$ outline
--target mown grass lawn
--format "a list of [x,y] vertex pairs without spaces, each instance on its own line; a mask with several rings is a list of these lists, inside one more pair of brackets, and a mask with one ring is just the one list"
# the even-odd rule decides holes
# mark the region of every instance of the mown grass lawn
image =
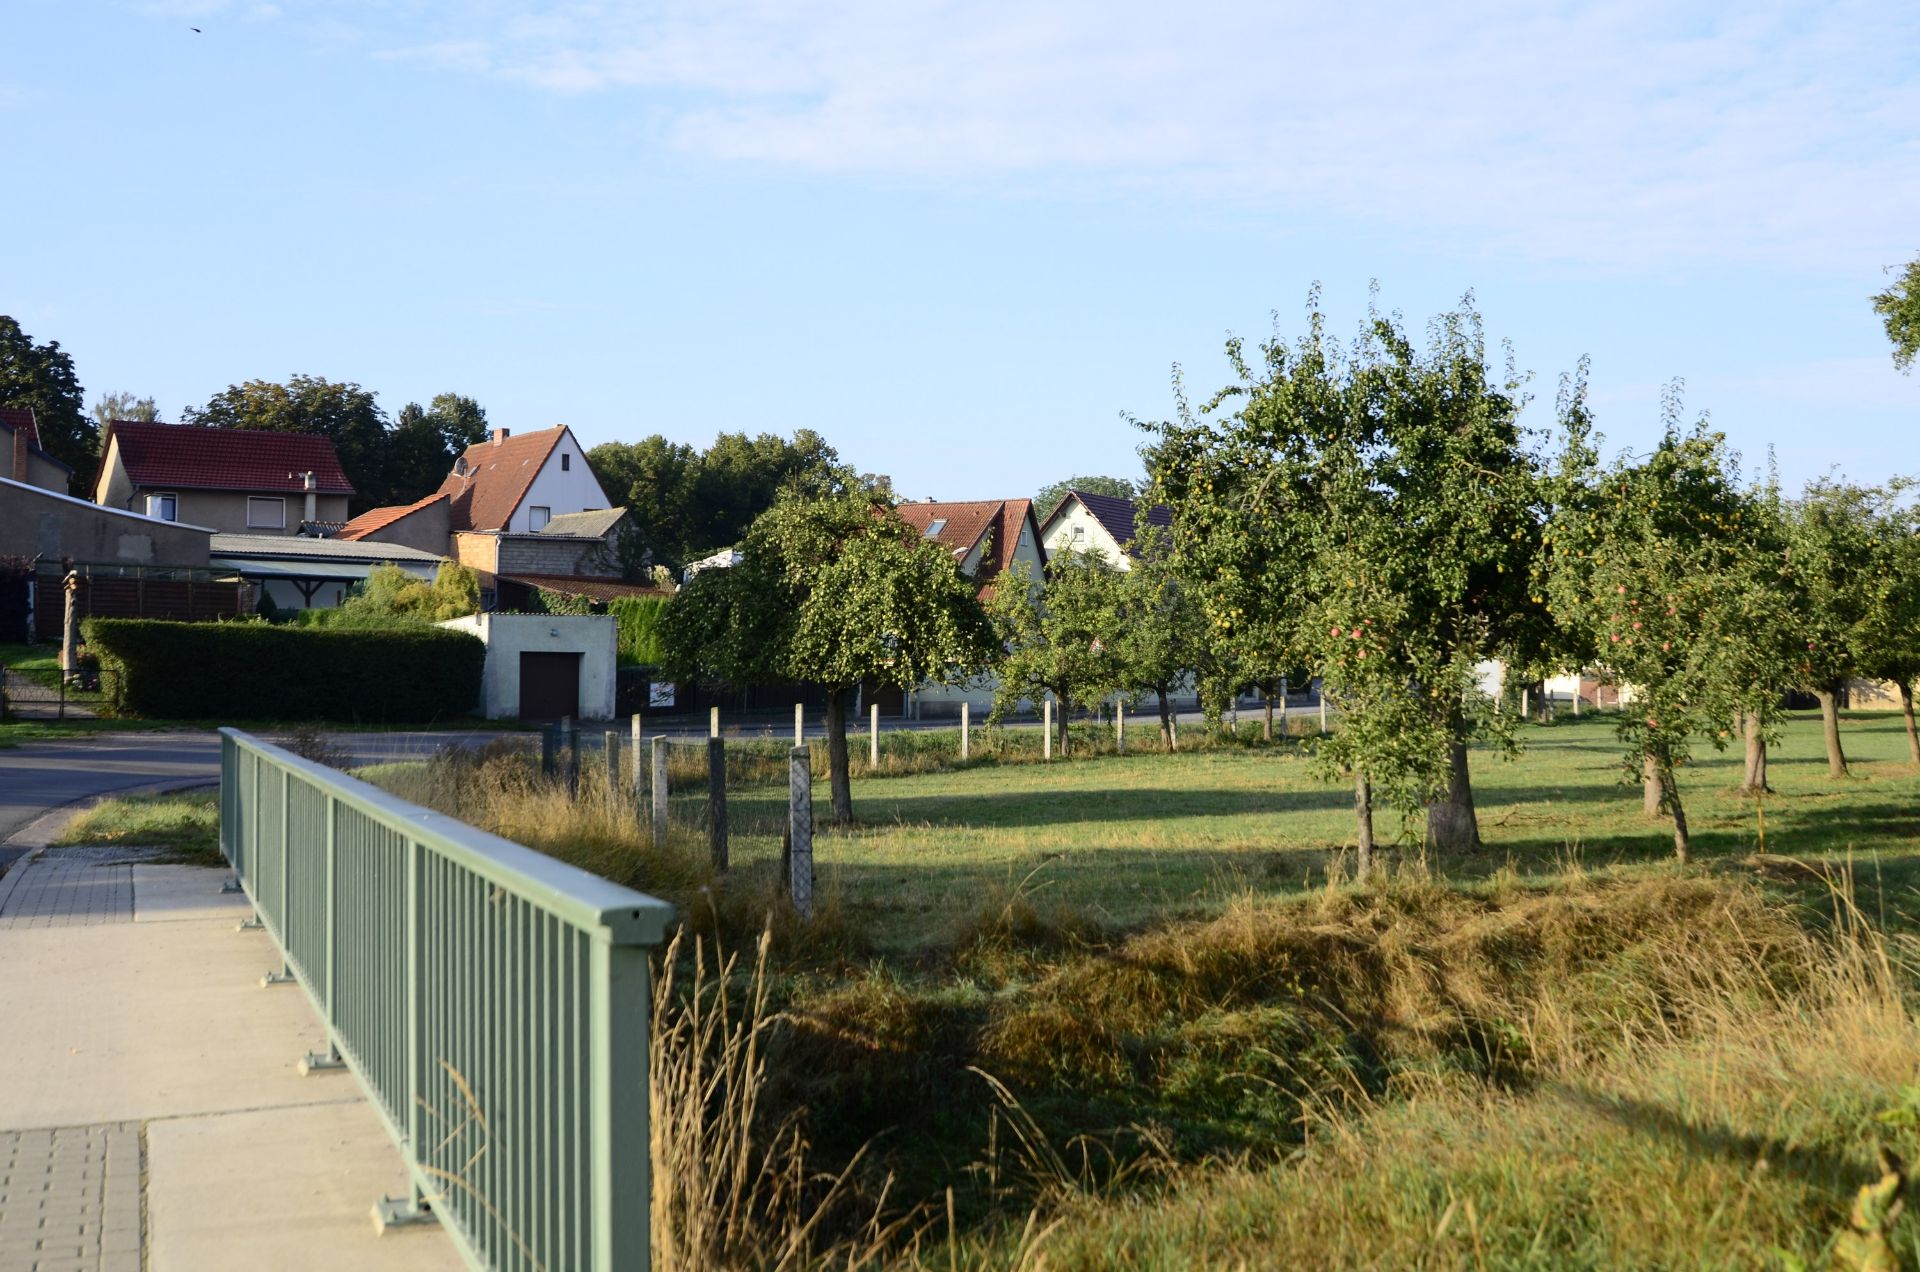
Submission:
[[[819,878],[881,946],[895,949],[944,940],[988,903],[1017,894],[1124,929],[1170,917],[1215,913],[1234,898],[1292,895],[1319,884],[1354,838],[1351,793],[1324,781],[1298,748],[1217,748],[1178,756],[1147,752],[853,781],[858,829],[821,835],[816,848]],[[1485,849],[1463,857],[1423,858],[1434,871],[1463,883],[1505,871],[1538,881],[1576,865],[1589,869],[1668,860],[1672,847],[1668,825],[1643,818],[1638,785],[1625,785],[1612,718],[1589,716],[1522,730],[1523,750],[1514,761],[1480,751],[1471,760]],[[1840,783],[1829,779],[1816,715],[1791,720],[1769,770],[1776,792],[1764,801],[1766,849],[1795,856],[1856,856],[1866,874],[1878,868],[1894,883],[1920,878],[1920,775],[1909,762],[1898,715],[1860,712],[1845,719],[1844,737],[1855,776]],[[1742,757],[1708,748],[1681,777],[1699,859],[1750,852],[1758,846],[1763,808],[1736,793]],[[734,860],[747,869],[775,868],[785,789],[761,787],[730,794]],[[1417,820],[1394,852],[1403,860],[1423,860]],[[1397,814],[1382,812],[1377,825],[1388,836],[1401,828]]]

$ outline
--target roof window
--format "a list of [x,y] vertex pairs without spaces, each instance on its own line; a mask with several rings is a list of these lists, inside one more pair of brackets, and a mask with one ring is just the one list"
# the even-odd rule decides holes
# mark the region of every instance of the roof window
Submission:
[[932,520],[922,535],[926,538],[935,538],[944,531],[948,520],[944,518],[937,518]]

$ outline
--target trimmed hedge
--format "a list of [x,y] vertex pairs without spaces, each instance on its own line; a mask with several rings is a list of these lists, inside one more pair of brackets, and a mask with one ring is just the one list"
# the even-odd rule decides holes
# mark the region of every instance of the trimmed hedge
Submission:
[[83,626],[89,650],[100,658],[109,705],[116,713],[162,719],[389,721],[415,722],[474,713],[480,701],[486,645],[474,635],[430,626],[376,630],[333,630],[256,623],[192,623],[94,618]]

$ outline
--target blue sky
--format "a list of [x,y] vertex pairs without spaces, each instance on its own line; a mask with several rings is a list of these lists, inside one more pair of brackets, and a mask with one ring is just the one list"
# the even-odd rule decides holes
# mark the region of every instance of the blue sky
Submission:
[[1080,472],[1133,473],[1138,437],[1120,417],[1167,415],[1175,362],[1199,396],[1225,380],[1222,337],[1298,331],[1308,286],[1320,281],[1338,330],[1358,322],[1371,278],[1415,322],[1474,290],[1492,336],[1510,338],[1545,407],[1558,375],[1588,353],[1600,426],[1616,446],[1655,436],[1661,383],[1676,376],[1752,461],[1774,448],[1790,482],[1838,467],[1861,480],[1919,470],[1920,379],[1898,375],[1867,297],[1920,248],[1920,7],[1896,3],[1224,4],[709,0],[652,4],[11,0],[0,38],[0,103],[13,181],[0,209],[0,310],[71,351],[86,389],[154,394],[168,419],[234,381],[302,372],[362,382],[388,408],[458,390],[517,430],[569,423],[587,444],[657,432],[701,444],[719,430],[818,429],[860,468],[891,474],[906,497],[1001,498]]

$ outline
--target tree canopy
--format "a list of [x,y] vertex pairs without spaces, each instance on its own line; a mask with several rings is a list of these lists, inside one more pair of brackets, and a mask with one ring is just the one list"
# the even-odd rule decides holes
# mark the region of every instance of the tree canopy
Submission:
[[1036,598],[1030,568],[1021,561],[997,578],[987,607],[1003,652],[992,717],[998,720],[1027,698],[1037,702],[1050,693],[1056,701],[1061,754],[1070,754],[1069,715],[1076,705],[1085,706],[1126,686],[1121,655],[1121,604],[1123,573],[1099,553],[1070,551],[1057,554],[1048,564]]
[[819,434],[802,428],[786,439],[774,434],[721,433],[704,452],[656,434],[633,442],[606,442],[588,451],[589,463],[612,502],[628,507],[631,523],[655,562],[677,568],[717,550],[738,545],[755,519],[770,508],[784,489],[817,494],[848,488],[835,451]]
[[56,340],[37,345],[15,319],[0,314],[0,406],[28,408],[34,412],[42,449],[74,470],[74,481],[85,483],[90,479],[98,453],[100,431],[86,412],[84,394],[69,356]]
[[101,395],[89,412],[94,423],[103,435],[107,425],[114,420],[123,420],[145,422],[159,422],[159,411],[154,398],[137,396],[129,392],[114,392]]
[[1904,372],[1910,371],[1916,355],[1920,353],[1920,257],[1907,264],[1887,290],[1872,297],[1873,308],[1882,318],[1887,336],[1893,347],[1894,365]]
[[855,686],[880,683],[909,688],[928,682],[953,682],[992,659],[992,634],[971,581],[962,576],[947,549],[920,536],[897,515],[889,498],[869,488],[819,498],[788,490],[752,522],[741,545],[742,561],[733,567],[702,570],[682,589],[666,612],[661,649],[663,666],[678,679],[705,679],[736,685],[804,682],[824,687],[829,695],[828,725],[833,815],[843,823],[852,817],[845,728],[845,711]]

